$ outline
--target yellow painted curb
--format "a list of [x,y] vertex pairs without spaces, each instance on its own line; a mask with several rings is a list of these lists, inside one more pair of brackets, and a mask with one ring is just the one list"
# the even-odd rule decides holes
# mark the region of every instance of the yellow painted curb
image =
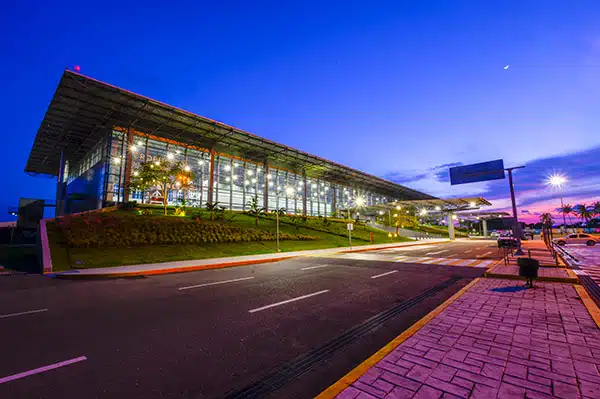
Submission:
[[596,324],[599,329],[600,327],[600,310],[589,294],[585,288],[579,285],[573,285],[573,286],[577,292],[587,310],[592,318]]
[[435,309],[418,321],[373,355],[352,370],[339,380],[315,397],[315,399],[327,399],[334,398],[359,378],[401,344],[417,332],[432,319],[438,315],[478,282],[481,278],[476,278]]

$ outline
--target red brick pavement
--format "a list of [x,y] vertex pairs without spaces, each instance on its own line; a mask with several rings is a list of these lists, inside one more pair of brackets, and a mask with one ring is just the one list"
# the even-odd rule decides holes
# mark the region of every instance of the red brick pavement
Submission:
[[553,283],[536,283],[536,289],[520,290],[521,282],[497,279],[482,279],[447,308],[389,354],[338,395],[338,398],[499,398],[600,398],[600,331],[582,303],[572,285]]

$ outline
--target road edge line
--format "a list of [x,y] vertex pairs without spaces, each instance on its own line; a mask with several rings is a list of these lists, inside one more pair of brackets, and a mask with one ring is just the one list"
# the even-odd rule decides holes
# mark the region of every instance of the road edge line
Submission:
[[581,285],[573,284],[574,289],[575,289],[582,301],[588,312],[596,324],[599,329],[600,327],[600,310],[585,288]]
[[480,281],[482,277],[478,277],[469,283],[448,299],[403,332],[374,354],[353,369],[336,382],[317,395],[314,399],[327,399],[334,398],[358,379],[381,360],[409,338],[416,333],[430,321],[448,307],[467,291]]

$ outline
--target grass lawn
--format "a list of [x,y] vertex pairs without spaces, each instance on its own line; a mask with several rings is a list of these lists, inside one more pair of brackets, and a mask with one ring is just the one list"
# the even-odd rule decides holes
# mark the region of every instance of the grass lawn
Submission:
[[[156,263],[174,261],[272,253],[276,253],[276,242],[272,241],[207,244],[198,245],[194,244],[138,246],[125,248],[68,248],[60,244],[55,232],[49,229],[49,236],[54,271],[67,270],[73,268],[91,268],[150,263]],[[348,247],[348,236],[342,236],[299,226],[299,227],[285,223],[280,223],[280,231],[283,233],[308,235],[318,237],[316,241],[280,241],[280,247],[283,252],[341,247]],[[229,223],[244,227],[276,231],[276,224],[275,220],[260,218],[258,228],[253,217],[245,214],[237,214]],[[355,229],[363,235],[373,232],[375,244],[408,241],[412,241],[404,237],[398,237],[391,240],[385,232],[365,226],[355,226]],[[353,239],[352,246],[366,245],[371,243],[365,240]],[[310,222],[309,226],[314,223],[319,223],[318,219]],[[213,223],[226,223],[216,221]]]

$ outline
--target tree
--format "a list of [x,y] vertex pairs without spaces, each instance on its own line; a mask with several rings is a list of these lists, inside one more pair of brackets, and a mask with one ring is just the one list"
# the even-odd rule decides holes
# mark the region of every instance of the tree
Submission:
[[265,214],[265,208],[259,206],[258,203],[258,198],[255,194],[254,198],[253,196],[250,201],[248,201],[249,210],[246,212],[249,214],[255,216],[255,225],[258,226],[259,220],[259,216]]
[[592,211],[595,217],[599,217],[600,215],[600,201],[597,201],[592,204]]
[[[566,216],[568,216],[569,220],[569,224],[572,224],[571,218],[571,214],[572,214],[574,210],[572,205],[568,204],[566,204],[556,209],[558,211],[563,214],[563,218]],[[565,228],[566,230],[566,225]]]
[[148,161],[140,164],[132,173],[131,181],[129,185],[130,190],[135,191],[140,190],[145,191],[151,188],[156,187],[162,196],[164,215],[167,215],[168,198],[170,193],[175,190],[179,190],[186,191],[193,187],[193,182],[195,179],[195,173],[183,162],[178,162],[160,158],[152,161]]
[[551,229],[554,221],[553,220],[552,215],[549,213],[542,213],[540,216],[540,223],[541,221],[543,227],[549,229]]
[[589,207],[584,203],[575,206],[574,209],[575,214],[585,223],[589,222],[592,217],[592,212],[591,207]]
[[216,202],[206,202],[205,206],[206,210],[210,213],[210,220],[213,221],[214,221],[214,217],[215,213],[216,212],[220,209],[218,207],[219,203],[218,201]]

